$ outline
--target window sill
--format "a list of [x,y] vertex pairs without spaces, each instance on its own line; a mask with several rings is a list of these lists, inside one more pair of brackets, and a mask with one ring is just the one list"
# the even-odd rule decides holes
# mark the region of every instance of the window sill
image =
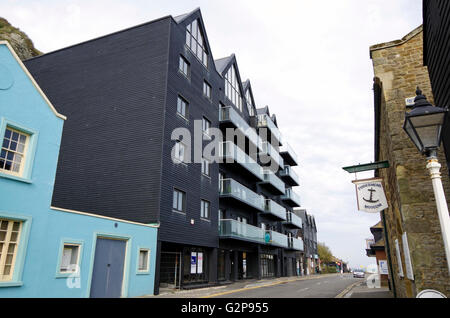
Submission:
[[137,270],[136,275],[150,275],[150,271],[148,270],[146,271],[138,271]]
[[78,278],[80,277],[80,273],[74,272],[76,273],[57,273],[55,276],[55,278]]
[[10,281],[6,282],[0,282],[0,288],[5,287],[18,287],[23,286],[23,282],[19,281]]
[[202,176],[209,179],[210,180],[211,180],[211,176],[207,175],[203,173],[202,172]]
[[173,208],[172,212],[174,212],[178,214],[180,214],[186,216],[186,212],[175,210]]
[[200,218],[201,220],[206,222],[211,223],[211,220],[209,219],[204,218]]
[[189,125],[189,119],[184,116],[177,111],[176,113],[178,117],[179,117],[185,121],[187,125],[188,123]]
[[185,74],[180,70],[178,68],[178,73],[181,77],[185,79],[190,83],[191,83],[191,81],[190,76],[189,76]]
[[30,184],[32,183],[32,181],[31,179],[22,177],[9,174],[1,172],[0,173],[0,178],[12,179],[13,180],[22,182]]

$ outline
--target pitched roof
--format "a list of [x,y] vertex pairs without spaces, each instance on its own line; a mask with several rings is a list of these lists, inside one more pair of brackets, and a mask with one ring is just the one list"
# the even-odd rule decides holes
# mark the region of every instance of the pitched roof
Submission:
[[55,115],[56,116],[66,121],[67,117],[59,113],[47,97],[35,80],[31,74],[20,59],[10,44],[6,41],[0,41],[0,45],[5,45],[17,62],[23,71],[27,76],[30,80],[33,85],[38,92]]
[[227,57],[221,58],[214,61],[217,70],[221,75],[227,67],[231,62],[235,56],[234,53],[233,54]]

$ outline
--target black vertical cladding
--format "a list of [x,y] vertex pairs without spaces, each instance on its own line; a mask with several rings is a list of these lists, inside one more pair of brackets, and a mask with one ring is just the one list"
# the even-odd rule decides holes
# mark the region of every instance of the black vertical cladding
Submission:
[[[450,1],[446,0],[423,0],[423,15],[424,35],[423,40],[424,52],[424,63],[428,68],[435,104],[441,107],[450,107],[450,20]],[[443,129],[442,138],[446,156],[448,168],[450,174],[450,116],[447,116],[446,122]]]
[[[210,176],[206,176],[201,173],[201,164],[194,162],[194,138],[203,138],[201,131],[201,121],[204,116],[211,122],[211,127],[218,127],[219,89],[223,86],[215,69],[211,53],[208,51],[208,69],[202,64],[186,45],[186,26],[194,20],[199,18],[200,13],[196,12],[179,24],[172,20],[171,29],[167,94],[166,100],[162,173],[161,196],[161,216],[160,239],[169,242],[210,247],[218,247],[218,211],[219,207],[218,188],[218,163],[211,163],[210,168]],[[171,152],[175,142],[172,138],[172,132],[178,128],[186,128],[191,134],[191,163],[182,163],[176,164],[172,161]],[[173,189],[178,188],[186,193],[186,214],[172,212]],[[187,120],[177,113],[177,99],[180,94],[189,103]],[[181,55],[190,63],[190,74],[189,79],[179,71],[179,61]],[[200,218],[201,200],[210,201],[210,216],[208,220]],[[203,81],[208,81],[212,88],[210,99],[203,95]],[[200,135],[194,135],[195,121],[200,128]],[[211,141],[203,140],[203,147]]]
[[67,116],[63,133],[52,204],[59,207],[82,211],[144,223],[150,223],[159,221],[159,205],[161,174],[161,147],[163,135],[162,128],[166,85],[169,30],[170,16],[102,37],[25,61],[31,73],[60,113]]

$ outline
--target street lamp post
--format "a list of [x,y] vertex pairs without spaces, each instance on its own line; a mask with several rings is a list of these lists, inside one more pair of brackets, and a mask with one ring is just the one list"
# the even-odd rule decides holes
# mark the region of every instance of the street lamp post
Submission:
[[433,106],[428,102],[426,98],[418,88],[416,92],[415,103],[411,111],[405,114],[405,120],[403,128],[420,152],[427,157],[427,163],[426,167],[429,171],[431,177],[437,208],[445,250],[448,268],[450,275],[450,218],[446,200],[442,184],[440,170],[441,166],[437,159],[437,153],[441,140],[441,134],[447,111],[447,109]]

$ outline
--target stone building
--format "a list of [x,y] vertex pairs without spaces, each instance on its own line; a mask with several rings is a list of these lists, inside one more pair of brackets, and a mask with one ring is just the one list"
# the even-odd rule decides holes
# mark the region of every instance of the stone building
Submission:
[[[426,168],[426,160],[417,150],[403,129],[405,114],[408,110],[405,99],[415,96],[416,87],[419,86],[430,103],[434,101],[431,89],[427,68],[423,66],[423,30],[421,25],[400,40],[370,46],[370,54],[374,69],[375,139],[375,161],[389,160],[389,168],[376,170],[376,175],[384,179],[386,195],[390,207],[382,212],[381,216],[385,229],[386,250],[392,278],[391,287],[397,297],[415,297],[421,290],[434,289],[450,296],[450,283],[440,226],[435,203],[431,180]],[[438,156],[444,172],[442,178],[445,193],[450,194],[449,180],[443,152],[439,151]]]

